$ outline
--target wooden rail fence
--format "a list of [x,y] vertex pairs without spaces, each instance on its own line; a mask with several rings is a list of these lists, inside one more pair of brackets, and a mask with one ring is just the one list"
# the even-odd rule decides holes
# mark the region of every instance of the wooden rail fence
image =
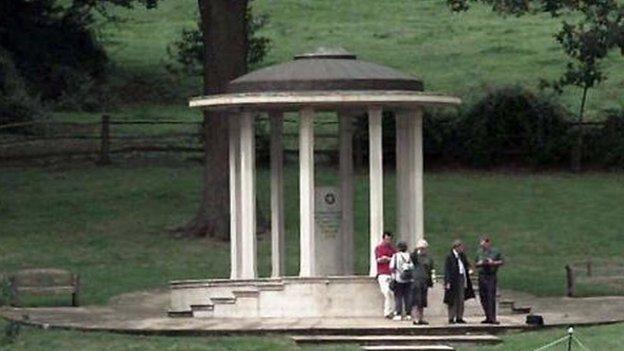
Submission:
[[571,297],[579,296],[579,290],[599,286],[608,290],[616,294],[624,294],[624,262],[600,259],[588,259],[565,265],[566,277],[566,296]]
[[[26,122],[0,125],[0,160],[21,160],[68,156],[96,156],[98,164],[110,164],[112,154],[136,152],[203,152],[201,141],[201,122],[170,120],[116,120],[104,114],[99,122],[58,122],[44,121]],[[315,124],[326,129],[315,133],[315,138],[334,141],[327,143],[319,143],[315,152],[319,154],[329,154],[336,157],[338,143],[337,126],[338,122],[334,120],[317,120]],[[169,126],[173,127],[196,126],[195,131],[148,133],[122,134],[113,132],[118,128],[130,126]],[[299,123],[297,118],[288,117],[283,120],[288,127],[284,133],[286,154],[297,154],[297,136],[296,129],[293,125]],[[31,146],[33,142],[48,142],[52,146],[59,146],[63,142],[69,143],[72,141],[92,144],[77,146],[68,145],[62,150],[46,147],[40,148],[39,152]],[[360,138],[356,138],[354,148],[356,163],[363,163],[365,146]],[[602,126],[603,122],[585,122],[581,124],[573,122],[569,124],[590,127]],[[19,152],[7,153],[7,148],[21,148]],[[1,133],[10,129],[12,133]],[[430,151],[433,155],[436,151]]]
[[[100,122],[60,122],[40,121],[0,125],[0,160],[22,160],[66,156],[97,156],[97,164],[109,164],[111,160],[111,154],[134,152],[202,152],[199,129],[202,123],[196,122],[169,120],[114,120],[108,115],[102,115]],[[176,126],[197,126],[197,131],[147,133],[143,131],[133,134],[112,132],[116,126],[149,126],[169,125]],[[194,145],[182,145],[181,139],[192,140]],[[32,147],[33,143],[44,143],[44,147]],[[58,149],[61,142],[67,142],[66,147]],[[84,142],[88,144],[76,145],[76,142]],[[1,133],[9,129],[13,133]],[[163,141],[168,141],[163,145]]]
[[[40,121],[0,125],[0,161],[15,160],[26,160],[52,157],[73,156],[95,156],[97,164],[105,165],[110,163],[112,154],[136,152],[204,152],[201,143],[201,122],[166,120],[114,120],[108,115],[102,115],[100,122],[62,122]],[[169,126],[176,127],[193,126],[197,128],[193,131],[184,131],[148,133],[144,131],[132,134],[125,134],[115,133],[116,128],[129,126]],[[45,147],[38,151],[30,145],[35,142],[49,143],[53,146],[58,146],[58,142],[82,141],[90,145],[81,147],[69,145],[63,150]],[[285,153],[296,153],[297,149],[291,146],[297,146],[296,139],[299,135],[295,132],[286,131],[284,135],[286,146]],[[314,135],[319,139],[338,139],[337,133],[319,132]],[[317,121],[316,125],[335,125],[337,130],[337,121]],[[297,124],[297,120],[293,118],[285,118],[284,123],[289,124]],[[9,147],[20,148],[19,152],[7,153]],[[317,153],[335,152],[337,150],[324,150],[320,148]],[[10,129],[12,133],[1,133]],[[185,139],[186,143],[180,142]]]

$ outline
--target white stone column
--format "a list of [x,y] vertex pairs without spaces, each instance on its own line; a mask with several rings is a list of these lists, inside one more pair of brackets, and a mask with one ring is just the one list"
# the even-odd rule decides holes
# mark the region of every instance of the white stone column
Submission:
[[272,253],[271,257],[272,267],[271,277],[279,277],[285,275],[285,241],[284,218],[284,208],[283,185],[284,181],[283,172],[283,114],[280,112],[272,112],[269,114],[270,122],[270,146],[271,180],[271,243]]
[[411,195],[412,202],[410,209],[412,212],[410,216],[414,219],[411,226],[413,229],[413,238],[414,242],[420,239],[424,238],[424,198],[423,175],[423,140],[422,136],[423,112],[420,108],[409,112],[410,116],[410,133],[411,149],[410,156],[412,159],[410,163],[410,177],[409,192]]
[[410,195],[408,191],[409,184],[410,156],[410,143],[409,134],[410,136],[409,121],[410,115],[403,112],[397,112],[396,115],[396,222],[397,238],[407,242],[410,248],[412,244],[410,238],[410,220],[411,212],[409,208],[410,204]]
[[241,201],[241,214],[240,218],[241,222],[242,244],[242,260],[241,279],[255,279],[257,276],[256,253],[256,204],[255,181],[255,143],[254,118],[252,112],[242,112],[240,119],[240,157],[241,187],[240,195]]
[[346,275],[354,275],[354,255],[355,251],[354,242],[354,182],[352,141],[353,137],[353,117],[348,113],[342,112],[338,114],[339,122],[339,172],[341,192],[342,208],[340,230],[341,228],[341,241],[342,261],[341,274]]
[[300,277],[312,277],[316,275],[315,249],[316,251],[315,238],[314,211],[314,110],[309,107],[305,107],[300,112],[299,137],[299,166],[300,178],[299,176],[300,198]]
[[370,263],[369,276],[376,276],[376,260],[374,250],[379,243],[384,229],[383,214],[383,174],[382,151],[382,109],[377,107],[373,107],[368,110],[369,128],[369,166],[370,188]]
[[230,255],[231,261],[230,265],[231,269],[230,279],[239,279],[241,276],[241,249],[241,227],[240,214],[241,210],[240,191],[240,133],[239,116],[234,115],[229,118],[229,183],[230,205]]

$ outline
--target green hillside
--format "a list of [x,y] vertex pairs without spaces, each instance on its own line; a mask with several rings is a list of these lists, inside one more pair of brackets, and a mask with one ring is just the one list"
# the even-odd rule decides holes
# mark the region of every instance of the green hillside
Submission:
[[[468,13],[451,13],[443,0],[395,1],[363,0],[254,0],[254,13],[270,15],[270,22],[260,33],[272,39],[272,49],[265,62],[269,64],[289,60],[292,55],[322,46],[341,46],[357,54],[363,59],[379,62],[424,78],[426,89],[456,94],[468,100],[485,87],[507,84],[522,84],[535,89],[539,78],[555,79],[562,72],[565,59],[552,35],[559,26],[558,21],[543,15],[503,18],[483,7],[476,6]],[[163,68],[167,60],[166,45],[178,37],[181,29],[194,27],[197,19],[197,3],[193,0],[162,0],[157,10],[114,10],[123,20],[119,23],[105,25],[101,32],[115,66],[114,80],[124,84],[130,96],[140,102],[164,101],[173,107],[162,113],[195,116],[185,108],[185,97],[201,92],[199,78],[171,79]],[[597,89],[590,92],[589,115],[594,118],[601,109],[624,107],[624,99],[620,93],[624,83],[624,63],[621,56],[614,53],[605,65],[609,78]],[[561,100],[572,110],[577,111],[580,89],[570,88]],[[136,106],[137,111],[143,110],[146,106]]]

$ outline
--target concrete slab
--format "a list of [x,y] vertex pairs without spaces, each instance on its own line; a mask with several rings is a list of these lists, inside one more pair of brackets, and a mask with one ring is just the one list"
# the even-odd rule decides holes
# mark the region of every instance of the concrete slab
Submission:
[[[522,315],[510,315],[500,316],[501,325],[485,325],[479,324],[483,317],[476,308],[465,318],[469,323],[465,325],[447,325],[445,318],[429,318],[430,326],[414,326],[408,321],[392,321],[381,318],[234,318],[227,319],[209,318],[173,318],[167,317],[169,294],[168,290],[157,290],[132,293],[113,298],[107,306],[64,307],[54,308],[1,308],[0,315],[5,318],[44,328],[55,328],[142,334],[167,335],[202,335],[278,333],[324,335],[362,335],[392,333],[396,335],[431,335],[469,333],[485,333],[494,334],[512,330],[524,330],[534,328],[524,324],[526,318]],[[570,325],[604,324],[624,321],[624,297],[568,298],[556,297],[538,298],[506,291],[502,294],[520,303],[533,306],[534,313],[542,315],[547,326],[560,327]]]
[[426,345],[442,343],[463,344],[493,344],[500,343],[501,339],[492,335],[401,335],[388,334],[384,335],[316,335],[294,336],[292,338],[297,344],[320,344],[343,343],[353,343],[370,345],[387,344],[392,344],[397,345],[401,344],[418,345]]
[[382,345],[378,346],[366,346],[362,347],[362,350],[367,351],[451,351],[455,350],[453,347],[445,345],[417,345],[413,346],[409,345],[408,346],[398,345]]

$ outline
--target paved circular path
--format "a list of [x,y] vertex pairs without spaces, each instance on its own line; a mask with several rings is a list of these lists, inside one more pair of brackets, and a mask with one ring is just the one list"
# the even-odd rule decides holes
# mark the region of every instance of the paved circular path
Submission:
[[[108,305],[100,306],[41,308],[3,308],[0,313],[5,318],[23,323],[46,328],[54,328],[146,334],[173,334],[184,335],[280,332],[287,333],[305,332],[310,333],[332,333],[346,330],[368,332],[379,332],[388,331],[410,333],[423,333],[439,331],[447,328],[494,333],[502,331],[527,329],[524,315],[509,314],[502,308],[500,317],[501,325],[484,327],[479,321],[484,317],[480,315],[466,315],[467,325],[447,325],[445,320],[439,318],[430,320],[430,327],[414,326],[408,322],[389,321],[381,318],[343,318],[321,319],[316,318],[264,319],[231,319],[169,318],[166,314],[169,301],[169,293],[166,289],[125,294],[111,299]],[[560,297],[538,298],[525,294],[508,291],[503,291],[504,298],[514,300],[521,306],[533,306],[533,313],[543,315],[547,326],[583,325],[612,323],[624,321],[624,297],[564,298]],[[477,304],[476,300],[469,300],[469,304]]]

